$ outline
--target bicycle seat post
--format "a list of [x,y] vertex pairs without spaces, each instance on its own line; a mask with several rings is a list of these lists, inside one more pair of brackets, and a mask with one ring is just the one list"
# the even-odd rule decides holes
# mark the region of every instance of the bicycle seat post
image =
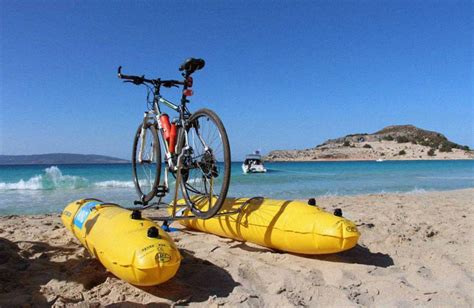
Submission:
[[181,180],[181,165],[178,159],[178,166],[176,179],[175,186],[175,192],[173,201],[172,216],[174,219],[176,216],[176,209],[178,200],[179,188]]

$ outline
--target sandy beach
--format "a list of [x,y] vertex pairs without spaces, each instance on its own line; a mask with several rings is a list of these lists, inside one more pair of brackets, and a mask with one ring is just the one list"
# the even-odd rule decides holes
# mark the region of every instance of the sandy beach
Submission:
[[318,199],[318,205],[325,209],[342,208],[344,216],[356,222],[362,234],[359,245],[349,251],[337,254],[318,256],[302,256],[274,251],[248,243],[243,243],[198,232],[183,230],[171,233],[184,258],[177,275],[169,281],[156,287],[135,287],[116,278],[94,259],[62,225],[59,215],[13,216],[0,216],[0,306],[53,306],[57,307],[79,305],[83,307],[138,307],[142,306],[163,307],[177,305],[204,306],[253,306],[257,307],[296,306],[404,306],[443,306],[472,307],[474,295],[473,225],[474,221],[474,188],[454,191],[404,194],[384,194],[343,197],[330,197]]

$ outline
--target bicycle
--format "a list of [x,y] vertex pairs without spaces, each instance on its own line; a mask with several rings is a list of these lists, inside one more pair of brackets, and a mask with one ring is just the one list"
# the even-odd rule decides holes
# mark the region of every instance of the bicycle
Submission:
[[[147,98],[147,109],[134,137],[132,159],[133,181],[140,200],[134,202],[148,208],[153,198],[158,197],[159,201],[155,204],[161,204],[161,200],[169,191],[169,172],[176,179],[173,212],[173,217],[175,217],[178,196],[180,187],[187,206],[195,216],[204,219],[216,216],[225,201],[230,181],[231,161],[230,146],[225,128],[217,114],[210,109],[201,109],[193,113],[188,110],[189,97],[193,95],[193,79],[191,75],[204,67],[205,61],[201,59],[189,58],[178,68],[182,73],[183,81],[174,80],[148,79],[143,75],[139,76],[122,74],[122,67],[118,67],[118,77],[136,85],[145,85],[148,91]],[[161,86],[166,88],[183,87],[180,104],[175,104],[163,97],[160,93]],[[179,113],[177,117],[170,122],[167,114],[161,111],[161,104]],[[162,161],[161,146],[163,146],[165,157],[164,162],[164,183],[160,184]]]

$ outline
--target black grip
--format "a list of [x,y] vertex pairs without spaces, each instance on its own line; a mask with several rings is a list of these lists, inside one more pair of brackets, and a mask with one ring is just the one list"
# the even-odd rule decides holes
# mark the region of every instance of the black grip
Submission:
[[129,80],[135,84],[138,85],[142,84],[145,82],[149,83],[154,84],[155,81],[153,80],[146,79],[144,75],[141,76],[129,75],[122,74],[122,66],[119,66],[118,69],[118,78],[123,79]]

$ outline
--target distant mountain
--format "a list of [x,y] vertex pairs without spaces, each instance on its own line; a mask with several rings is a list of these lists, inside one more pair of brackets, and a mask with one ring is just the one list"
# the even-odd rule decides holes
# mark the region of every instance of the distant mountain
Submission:
[[470,159],[474,158],[473,152],[466,146],[460,145],[449,140],[441,133],[426,130],[410,125],[392,125],[384,128],[372,134],[364,133],[346,135],[346,136],[334,139],[330,139],[314,148],[299,150],[279,150],[271,151],[264,159],[271,161],[301,161],[324,160],[375,160],[379,159],[388,160],[444,159]]
[[66,153],[53,153],[49,154],[27,155],[0,155],[0,165],[16,165],[43,164],[110,164],[129,163],[129,161],[122,159],[108,156],[98,155],[70,154]]

